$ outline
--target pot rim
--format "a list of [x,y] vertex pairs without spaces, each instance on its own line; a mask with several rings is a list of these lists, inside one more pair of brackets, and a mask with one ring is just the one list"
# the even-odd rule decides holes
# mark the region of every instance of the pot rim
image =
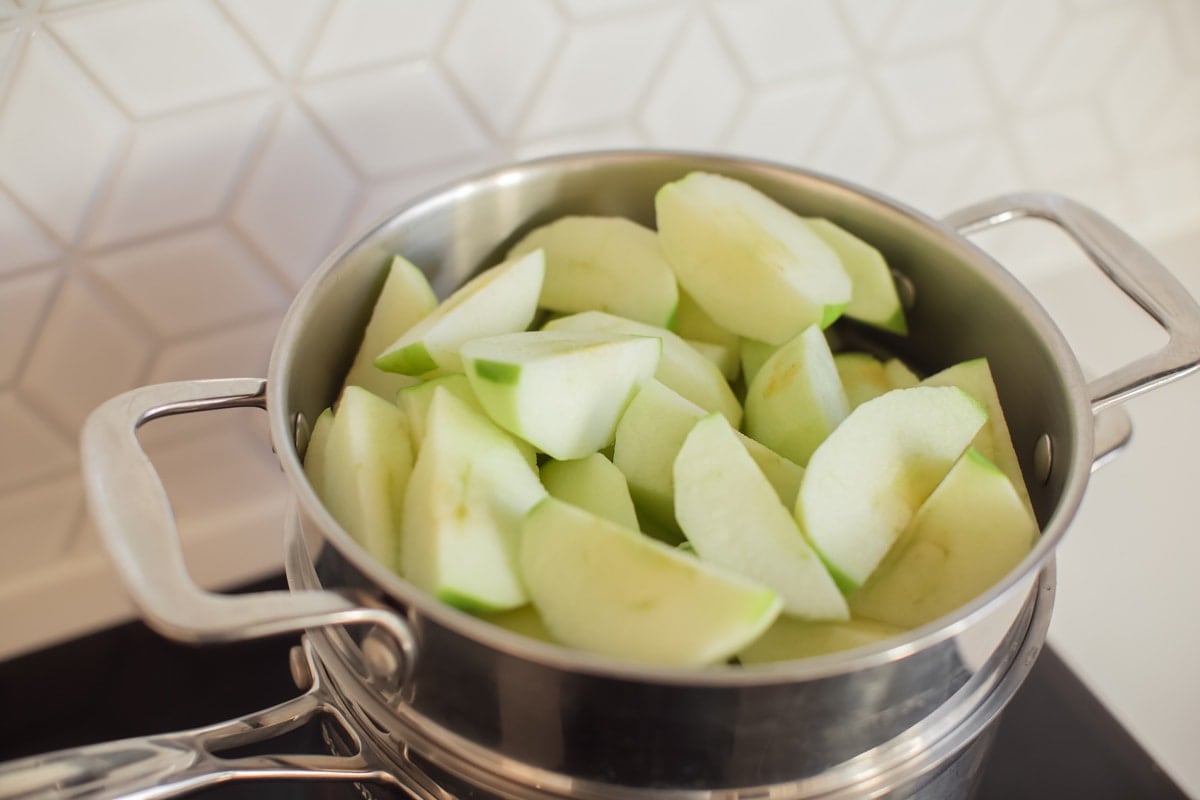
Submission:
[[[272,443],[302,515],[319,523],[320,535],[388,596],[449,630],[508,654],[554,668],[621,680],[691,686],[751,686],[817,679],[876,667],[908,656],[959,634],[987,615],[1040,570],[1065,533],[1082,500],[1092,465],[1093,415],[1080,368],[1063,335],[1031,293],[999,263],[946,224],[878,192],[810,170],[761,159],[686,150],[640,149],[587,151],[546,156],[485,169],[433,188],[388,213],[365,233],[335,249],[304,283],[286,312],[273,345],[267,376],[267,407]],[[348,255],[408,219],[414,219],[493,186],[519,183],[522,178],[589,162],[612,164],[665,161],[693,169],[739,168],[783,179],[814,181],[841,192],[865,198],[923,228],[962,259],[975,263],[997,290],[1024,311],[1064,375],[1074,439],[1073,452],[1056,454],[1055,461],[1072,467],[1053,513],[1043,526],[1037,544],[1006,577],[957,611],[895,637],[850,650],[797,660],[760,665],[717,665],[699,669],[637,664],[534,640],[511,632],[436,600],[382,565],[340,527],[318,499],[306,477],[296,446],[293,413],[271,398],[287,397],[285,389],[296,353],[292,344],[305,321],[306,311],[327,283],[336,280],[338,267]]]

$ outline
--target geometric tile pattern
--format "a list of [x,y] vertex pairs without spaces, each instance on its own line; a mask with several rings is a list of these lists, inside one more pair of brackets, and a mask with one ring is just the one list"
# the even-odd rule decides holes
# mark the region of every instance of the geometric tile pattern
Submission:
[[[1060,190],[1098,208],[1139,237],[1200,225],[1200,6],[1193,0],[960,0],[544,0],[425,2],[418,0],[33,0],[0,3],[0,411],[0,519],[13,520],[0,546],[23,573],[63,555],[80,528],[75,437],[87,411],[109,396],[144,382],[263,373],[275,327],[291,295],[334,246],[425,188],[497,162],[565,150],[621,145],[742,152],[823,171],[874,188],[935,215],[994,193],[1025,188]],[[218,481],[208,497],[234,505],[262,491],[253,481]],[[1049,258],[1014,267],[1034,281],[1053,267]],[[1000,237],[995,252],[1021,255]],[[184,516],[205,514],[197,501]]]

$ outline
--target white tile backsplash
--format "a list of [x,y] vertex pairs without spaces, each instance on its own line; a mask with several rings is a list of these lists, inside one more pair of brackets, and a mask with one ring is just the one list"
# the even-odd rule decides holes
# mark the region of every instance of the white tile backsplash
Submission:
[[[501,161],[574,149],[652,145],[730,151],[801,165],[870,186],[937,215],[1002,190],[1061,190],[1100,207],[1141,238],[1200,229],[1200,13],[1194,0],[1121,0],[1103,3],[957,0],[626,0],[550,0],[434,2],[379,0],[45,0],[22,8],[0,1],[0,553],[0,619],[22,618],[57,596],[45,619],[0,628],[0,654],[35,646],[129,613],[80,512],[77,430],[88,412],[103,399],[145,382],[261,374],[288,297],[338,243],[431,186]],[[165,420],[145,437],[169,476],[197,574],[212,584],[276,568],[283,489],[267,443],[254,424],[212,415],[210,420]],[[1080,261],[1057,237],[1029,252],[1028,238],[1001,233],[988,241],[1029,282],[1060,274]]]

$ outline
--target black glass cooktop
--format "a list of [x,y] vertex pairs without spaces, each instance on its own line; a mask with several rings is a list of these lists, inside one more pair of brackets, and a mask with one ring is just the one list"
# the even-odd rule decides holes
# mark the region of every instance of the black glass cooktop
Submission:
[[[197,648],[168,642],[138,622],[123,625],[0,664],[0,761],[78,745],[202,726],[249,713],[295,696],[287,656],[297,637]],[[1065,798],[1175,800],[1187,798],[1050,649],[1046,649],[1002,718],[976,796],[982,800],[1061,800]],[[359,798],[353,785],[303,782],[262,782],[232,785],[195,793],[196,798]],[[288,744],[318,753],[320,733],[312,728],[291,735]],[[279,588],[283,579],[275,579],[252,588]]]

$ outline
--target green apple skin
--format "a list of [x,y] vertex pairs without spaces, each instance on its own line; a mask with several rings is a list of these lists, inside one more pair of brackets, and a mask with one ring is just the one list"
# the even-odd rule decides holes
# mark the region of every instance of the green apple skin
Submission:
[[525,330],[534,318],[545,272],[545,261],[541,250],[529,254],[489,268],[459,288],[435,309],[387,346],[375,357],[374,364],[380,370],[414,376],[433,377],[437,375],[464,371],[459,351],[464,342],[477,338]]
[[719,411],[736,427],[741,424],[742,408],[720,369],[681,338],[672,332],[603,312],[591,311],[557,319],[545,325],[543,330],[572,331],[584,331],[659,338],[662,343],[662,354],[654,375],[656,379],[707,411]]
[[985,409],[968,394],[954,387],[917,387],[889,392],[857,407],[817,449],[808,463],[796,507],[796,519],[843,592],[849,595],[866,580],[911,521],[914,514],[962,454],[988,418]]
[[855,617],[843,622],[809,622],[781,615],[766,632],[738,654],[739,662],[746,666],[783,662],[847,651],[875,644],[904,634],[906,629],[872,620]]
[[389,402],[394,400],[399,389],[416,382],[411,376],[381,370],[375,366],[374,359],[385,348],[434,311],[438,303],[436,296],[423,272],[409,261],[398,255],[393,258],[353,363],[344,381],[344,385],[357,385],[367,389]]
[[413,460],[407,419],[399,408],[361,387],[351,385],[343,389],[324,444],[324,471],[320,496],[333,518],[375,558],[390,569],[400,571],[399,539],[406,489],[412,470]]
[[1002,470],[1009,478],[1025,506],[1033,514],[1033,507],[1012,441],[1011,436],[987,358],[978,358],[956,364],[925,379],[922,383],[928,386],[956,386],[971,395],[988,410],[988,424],[981,429],[972,444],[990,461]]
[[[673,466],[679,451],[692,427],[709,413],[656,380],[646,384],[629,405],[617,426],[612,461],[625,476],[644,530],[669,543],[677,543],[683,538],[675,515]],[[804,475],[804,469],[749,437],[739,434],[738,438],[772,485],[784,506],[793,507]]]
[[805,218],[808,225],[837,255],[853,286],[852,297],[845,309],[845,316],[899,335],[907,334],[906,318],[889,267],[878,250],[829,220],[820,218]]
[[531,509],[524,522],[521,539],[521,573],[532,600],[552,637],[568,646],[621,660],[664,666],[700,666],[722,662],[757,638],[777,618],[782,604],[775,591],[716,568],[645,535],[549,497]]
[[488,416],[505,429],[557,460],[580,459],[611,444],[619,419],[638,390],[651,378],[659,362],[662,344],[658,338],[545,329],[473,340],[463,345],[462,352],[471,386]]
[[975,449],[970,447],[922,505],[909,526],[872,575],[850,599],[856,615],[912,629],[954,611],[994,585],[1020,563],[1035,543],[1039,531],[1035,520],[1015,490],[1008,476]]
[[329,433],[332,426],[334,414],[332,408],[326,408],[318,416],[314,422],[304,456],[303,467],[310,484],[319,497],[323,494],[325,487],[326,457]]
[[827,328],[851,300],[851,281],[834,251],[797,215],[745,183],[710,173],[695,172],[664,186],[656,193],[655,204],[661,248],[681,287],[716,324],[737,335],[780,345],[814,323]]
[[406,490],[400,540],[402,575],[416,586],[447,603],[477,614],[517,608],[529,600],[519,575],[518,552],[521,523],[527,511],[547,494],[511,439],[490,420],[441,387],[435,391],[426,421],[426,432]]
[[[418,453],[425,433],[425,425],[434,394],[438,388],[445,389],[480,414],[487,415],[476,396],[467,376],[461,373],[452,373],[433,378],[405,388],[398,392],[396,398],[397,405],[404,411],[409,421],[414,454]],[[510,435],[530,467],[536,471],[537,467],[537,453],[534,447],[524,440]]]
[[819,620],[849,620],[848,605],[822,562],[803,537],[790,509],[786,508],[726,421],[718,415],[711,415],[698,422],[689,433],[673,465],[676,519],[701,559],[774,589],[782,597],[784,613],[804,619]]
[[749,436],[798,464],[805,465],[818,446],[849,413],[850,407],[832,355],[821,330],[814,325],[780,347],[763,365],[747,388],[745,403],[745,430]]
[[531,231],[509,251],[508,258],[515,258],[540,249],[545,253],[546,271],[539,302],[541,307],[557,312],[572,313],[590,310],[602,310],[659,327],[672,328],[679,299],[675,275],[662,257],[656,232],[622,217],[566,216]]
[[550,496],[571,504],[628,528],[639,529],[639,523],[626,479],[619,469],[600,452],[580,459],[564,461],[549,461],[542,466],[539,473],[543,484]]

